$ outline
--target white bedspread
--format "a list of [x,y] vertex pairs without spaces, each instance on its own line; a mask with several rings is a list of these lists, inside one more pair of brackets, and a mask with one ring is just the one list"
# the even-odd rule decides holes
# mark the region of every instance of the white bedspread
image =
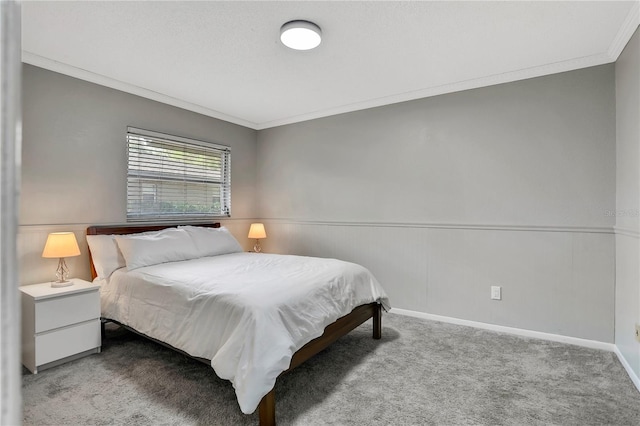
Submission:
[[383,289],[367,269],[359,265],[332,259],[266,254],[236,253],[231,254],[149,266],[129,272],[125,268],[115,271],[109,280],[102,282],[102,315],[127,325],[149,336],[167,343],[194,356],[209,359],[217,375],[233,383],[241,410],[248,414],[254,412],[261,399],[272,389],[279,374],[288,368],[292,355],[309,341],[321,335],[325,327],[360,305],[377,301],[389,308],[388,299]]

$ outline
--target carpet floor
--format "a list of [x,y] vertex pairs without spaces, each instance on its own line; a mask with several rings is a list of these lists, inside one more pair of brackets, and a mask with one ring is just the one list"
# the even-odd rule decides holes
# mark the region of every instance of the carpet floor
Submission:
[[[279,425],[631,425],[640,425],[640,395],[614,353],[391,314],[383,316],[383,339],[373,341],[370,321],[337,341],[326,350],[278,380],[276,386],[276,416]],[[218,378],[210,367],[121,329],[110,329],[101,352],[32,375],[25,371],[23,379],[24,425],[257,425],[257,414],[245,415],[239,410],[231,383]]]

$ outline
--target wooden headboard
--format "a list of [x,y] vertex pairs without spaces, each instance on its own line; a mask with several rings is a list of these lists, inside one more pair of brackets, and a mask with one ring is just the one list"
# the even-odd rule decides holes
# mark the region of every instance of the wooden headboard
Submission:
[[[192,223],[188,224],[184,223],[174,223],[138,224],[127,224],[101,225],[91,226],[87,228],[86,235],[111,235],[116,234],[120,235],[125,234],[130,234],[153,231],[157,231],[168,228],[175,227],[182,225],[190,225],[203,227],[218,228],[222,225],[218,222],[213,223],[208,222],[206,223]],[[92,280],[96,278],[97,274],[93,262],[90,249],[89,250],[89,256]]]

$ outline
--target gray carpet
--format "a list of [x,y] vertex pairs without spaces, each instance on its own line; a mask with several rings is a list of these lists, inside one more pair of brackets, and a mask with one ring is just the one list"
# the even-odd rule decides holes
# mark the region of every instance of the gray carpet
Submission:
[[[383,340],[371,339],[371,324],[365,324],[339,340],[328,349],[280,379],[276,386],[276,418],[280,425],[601,425],[640,425],[640,395],[613,353],[480,330],[472,328],[388,314],[383,317]],[[23,375],[24,425],[257,425],[257,415],[244,415],[239,411],[231,383],[217,378],[209,367],[123,330],[109,330],[102,352],[32,375]]]

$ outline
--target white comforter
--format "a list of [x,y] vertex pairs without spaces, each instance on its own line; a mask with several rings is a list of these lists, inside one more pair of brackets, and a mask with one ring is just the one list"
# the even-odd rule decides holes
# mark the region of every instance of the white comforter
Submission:
[[383,289],[369,271],[360,265],[337,260],[295,256],[246,253],[231,254],[149,266],[128,272],[125,268],[115,271],[110,278],[102,283],[102,315],[127,325],[149,336],[167,343],[194,356],[209,359],[217,375],[233,383],[241,410],[248,414],[254,412],[261,399],[272,389],[279,374],[288,368],[293,354],[308,342],[322,334],[325,327],[360,305],[377,301],[389,308],[388,299]]

